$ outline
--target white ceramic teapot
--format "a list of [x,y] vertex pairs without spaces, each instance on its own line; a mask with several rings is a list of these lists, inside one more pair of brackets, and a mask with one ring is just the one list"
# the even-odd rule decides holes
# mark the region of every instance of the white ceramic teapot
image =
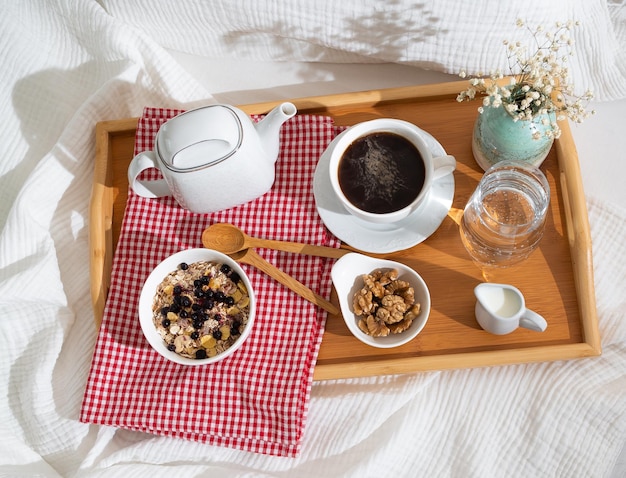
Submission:
[[[129,166],[128,173],[129,184],[138,195],[149,198],[154,198],[172,195],[182,207],[196,213],[211,213],[246,203],[268,192],[274,183],[275,175],[275,165],[279,151],[279,130],[283,123],[296,114],[296,107],[291,103],[285,102],[273,109],[259,123],[254,123],[249,116],[239,109],[229,105],[210,105],[187,111],[165,122],[160,128],[155,139],[154,150],[141,153],[134,157]],[[137,179],[140,173],[149,168],[158,168],[163,176],[163,180],[146,181]]]

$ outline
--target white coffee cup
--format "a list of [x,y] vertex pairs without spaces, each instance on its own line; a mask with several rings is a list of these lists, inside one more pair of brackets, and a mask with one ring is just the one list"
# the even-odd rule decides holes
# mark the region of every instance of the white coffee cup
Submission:
[[[402,220],[417,209],[426,199],[434,181],[454,171],[456,167],[456,159],[450,155],[446,155],[434,157],[420,133],[420,129],[412,123],[403,120],[387,118],[382,118],[356,124],[345,131],[338,137],[331,153],[329,164],[330,180],[332,188],[343,207],[352,215],[370,223],[392,223]],[[394,133],[409,141],[415,148],[419,154],[415,159],[423,164],[423,182],[421,187],[415,187],[411,193],[414,197],[411,202],[396,209],[380,212],[366,209],[356,204],[348,198],[341,184],[339,170],[347,150],[358,141],[367,141],[379,133]],[[375,175],[369,174],[362,183],[374,184],[381,185]],[[366,161],[370,161],[373,156],[369,153],[359,159],[362,165]],[[406,170],[394,173],[395,177],[404,178]],[[385,163],[390,156],[386,151],[381,157]],[[416,168],[422,168],[416,162]],[[368,193],[376,189],[372,187]],[[387,172],[390,168],[384,168]]]
[[547,323],[543,317],[535,312],[526,308],[524,296],[516,287],[506,284],[482,283],[475,287],[474,292],[477,300],[475,308],[475,316],[480,326],[485,330],[496,335],[504,335],[512,332],[520,327],[539,332],[546,331]]

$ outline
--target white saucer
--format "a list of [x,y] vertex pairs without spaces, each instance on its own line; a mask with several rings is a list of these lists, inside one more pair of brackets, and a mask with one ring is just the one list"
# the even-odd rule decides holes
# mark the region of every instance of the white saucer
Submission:
[[[368,223],[349,214],[339,202],[330,184],[329,171],[330,154],[336,143],[343,133],[342,131],[329,145],[320,158],[314,176],[313,187],[317,210],[326,227],[338,238],[347,244],[361,251],[372,253],[389,253],[409,248],[422,242],[435,232],[447,215],[452,203],[454,192],[454,175],[450,174],[436,180],[433,184],[426,200],[410,215],[397,223],[389,224],[376,224]],[[420,130],[421,135],[428,145],[433,155],[437,156],[446,155],[445,150],[437,140],[427,132]]]

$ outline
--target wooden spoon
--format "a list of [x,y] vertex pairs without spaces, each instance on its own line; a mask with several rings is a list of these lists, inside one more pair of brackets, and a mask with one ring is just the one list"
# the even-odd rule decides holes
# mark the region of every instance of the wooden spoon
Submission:
[[207,248],[216,250],[223,253],[230,254],[246,249],[258,247],[329,258],[338,258],[352,251],[345,249],[338,249],[330,247],[283,241],[257,238],[249,236],[232,224],[224,223],[217,223],[210,226],[203,231],[202,238],[203,245]]
[[333,315],[339,315],[339,309],[334,305],[322,297],[315,293],[310,289],[272,264],[267,261],[259,255],[252,249],[247,249],[229,255],[238,262],[251,265],[262,271],[282,284],[314,304],[322,308]]

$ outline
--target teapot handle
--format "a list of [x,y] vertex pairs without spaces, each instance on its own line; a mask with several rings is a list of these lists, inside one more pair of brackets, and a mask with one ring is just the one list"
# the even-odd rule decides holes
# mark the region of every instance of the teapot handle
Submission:
[[142,181],[137,179],[140,173],[145,170],[151,168],[155,168],[159,169],[156,161],[156,157],[153,151],[141,152],[133,158],[128,169],[128,182],[131,188],[140,196],[148,198],[157,198],[171,195],[170,189],[164,179],[147,181]]

